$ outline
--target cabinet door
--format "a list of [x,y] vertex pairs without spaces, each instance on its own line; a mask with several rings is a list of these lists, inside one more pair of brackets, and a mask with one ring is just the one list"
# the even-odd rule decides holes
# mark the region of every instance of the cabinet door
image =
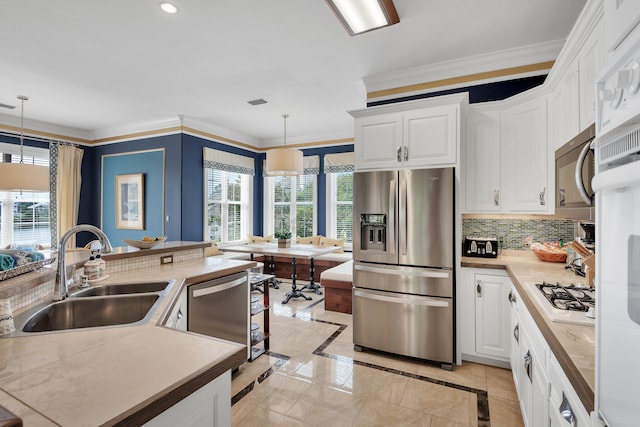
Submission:
[[454,105],[421,109],[404,113],[404,121],[403,140],[404,144],[402,156],[404,166],[411,167],[436,165],[455,164],[457,159],[458,107]]
[[595,102],[596,98],[595,83],[603,63],[602,30],[602,25],[600,22],[590,35],[582,49],[579,56],[580,86],[580,95],[579,99],[580,111],[580,130],[585,129],[595,121]]
[[476,306],[476,353],[502,357],[508,360],[511,347],[510,339],[511,315],[511,309],[508,296],[511,288],[511,283],[508,277],[495,276],[480,274],[475,274]]
[[355,122],[355,165],[358,170],[393,168],[399,168],[402,164],[402,114],[397,113],[358,118]]
[[507,211],[516,212],[547,212],[549,207],[548,198],[547,169],[547,139],[546,98],[532,100],[511,108],[503,116],[503,128],[502,149],[503,173],[502,177],[503,199]]
[[466,210],[476,212],[495,212],[501,210],[500,199],[500,169],[500,112],[487,112],[468,116],[466,122],[465,163],[465,190]]

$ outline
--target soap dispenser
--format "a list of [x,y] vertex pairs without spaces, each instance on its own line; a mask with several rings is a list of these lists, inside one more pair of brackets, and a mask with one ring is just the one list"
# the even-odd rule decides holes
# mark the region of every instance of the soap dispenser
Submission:
[[99,278],[99,267],[100,263],[96,260],[94,254],[93,256],[93,252],[89,260],[83,266],[84,270],[84,274],[88,277],[89,280],[95,280]]
[[100,278],[105,277],[106,273],[106,263],[101,257],[100,253],[98,252],[95,257],[95,258],[98,263],[98,268],[99,276]]

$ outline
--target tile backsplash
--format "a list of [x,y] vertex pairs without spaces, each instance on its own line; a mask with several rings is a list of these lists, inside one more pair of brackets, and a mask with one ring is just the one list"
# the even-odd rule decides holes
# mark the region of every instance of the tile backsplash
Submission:
[[565,241],[570,241],[574,239],[575,233],[575,226],[573,221],[564,219],[524,219],[502,218],[463,218],[462,229],[462,237],[471,236],[494,237],[504,241],[504,249],[524,250],[529,248],[524,243],[525,238],[531,236],[534,242],[557,241],[561,239]]

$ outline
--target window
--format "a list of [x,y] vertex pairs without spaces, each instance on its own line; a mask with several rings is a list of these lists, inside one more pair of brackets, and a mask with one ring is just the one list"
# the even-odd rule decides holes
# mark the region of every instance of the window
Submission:
[[327,216],[327,233],[328,237],[342,239],[346,242],[352,242],[353,212],[353,172],[339,172],[327,174],[327,207],[328,211]]
[[316,174],[297,176],[265,177],[265,205],[270,210],[265,215],[264,229],[266,234],[272,234],[277,231],[291,231],[293,236],[308,237],[316,234],[316,203],[315,199],[316,189]]
[[219,242],[235,242],[243,240],[247,234],[252,233],[253,224],[251,207],[253,178],[253,159],[219,151],[205,148],[204,172],[205,176],[205,221],[204,240]]
[[[23,246],[35,244],[42,245],[46,247],[50,246],[51,240],[50,215],[50,201],[48,192],[41,193],[37,192],[0,192],[0,247],[5,247],[9,245]],[[44,149],[24,146],[23,162],[45,166],[49,166],[49,149]],[[0,157],[0,161],[10,161],[14,163],[20,163],[20,149],[19,145],[0,143],[0,152],[4,153]]]
[[328,154],[325,156],[324,167],[324,171],[326,175],[327,187],[327,222],[326,226],[327,232],[327,236],[333,238],[344,239],[345,243],[352,243],[353,235],[353,176],[354,152],[346,152],[348,153]]

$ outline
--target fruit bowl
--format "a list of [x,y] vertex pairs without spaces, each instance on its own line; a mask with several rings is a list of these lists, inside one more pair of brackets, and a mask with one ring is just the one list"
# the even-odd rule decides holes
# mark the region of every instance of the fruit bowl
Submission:
[[565,248],[561,248],[559,244],[554,242],[546,242],[542,244],[537,243],[531,244],[531,249],[540,261],[562,263],[566,262],[567,254]]
[[140,249],[148,249],[153,247],[159,244],[164,242],[167,238],[167,236],[160,236],[148,239],[138,240],[133,240],[121,238],[124,243],[130,246]]

